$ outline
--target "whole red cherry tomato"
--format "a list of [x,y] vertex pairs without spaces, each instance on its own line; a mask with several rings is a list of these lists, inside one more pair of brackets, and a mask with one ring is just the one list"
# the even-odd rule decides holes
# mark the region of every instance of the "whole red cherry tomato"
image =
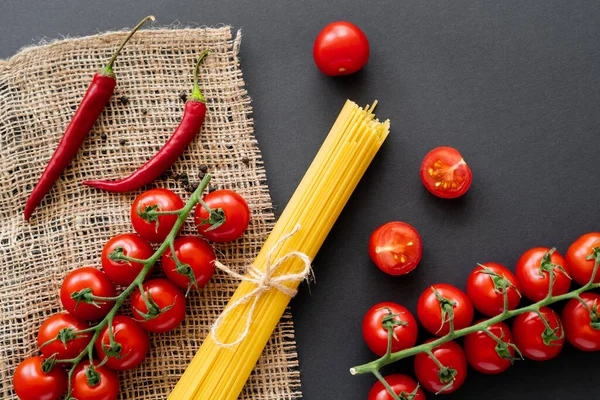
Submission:
[[558,252],[548,248],[538,247],[526,251],[520,258],[517,263],[516,272],[516,276],[521,286],[523,294],[532,301],[536,302],[545,298],[549,292],[550,278],[550,271],[554,271],[555,275],[555,279],[552,292],[553,296],[561,295],[567,293],[570,287],[571,281],[568,268],[564,259]]
[[478,266],[472,271],[467,280],[466,293],[472,301],[475,308],[484,315],[491,316],[496,316],[504,311],[504,293],[507,293],[509,310],[516,309],[520,301],[520,286],[516,278],[509,269],[497,263],[489,262]]
[[[410,376],[399,374],[393,374],[384,377],[385,380],[392,389],[400,398],[402,400],[408,399],[413,400],[425,400],[425,396],[423,392],[416,382]],[[368,400],[393,400],[393,397],[388,392],[382,383],[378,381],[373,386],[368,395]]]
[[198,232],[207,239],[216,242],[227,242],[235,240],[242,236],[248,226],[250,219],[250,210],[245,200],[238,194],[230,190],[217,190],[206,195],[203,199],[204,204],[211,209],[210,214],[207,210],[204,205],[200,204],[196,207],[194,215],[194,221],[197,227]]
[[[587,259],[593,252],[593,248],[600,248],[600,232],[592,232],[579,237],[568,249],[566,255],[566,261],[570,275],[576,282],[583,286],[587,284],[591,279],[595,263],[595,259]],[[600,282],[600,272],[598,272],[594,280],[595,284]]]
[[103,248],[101,259],[102,267],[106,275],[116,284],[124,286],[129,286],[135,279],[143,269],[143,264],[139,263],[120,260],[120,261],[111,260],[110,256],[116,249],[120,248],[125,256],[142,260],[148,259],[153,255],[154,251],[150,244],[143,239],[138,235],[130,233],[118,235],[110,239]]
[[179,259],[179,269],[170,248],[166,250],[162,257],[162,267],[165,274],[169,280],[182,289],[201,288],[205,286],[214,274],[216,257],[213,249],[206,241],[194,236],[182,236],[175,239],[174,244],[175,254],[178,261]]
[[363,338],[370,349],[380,357],[386,354],[388,342],[388,331],[387,326],[393,327],[393,334],[391,351],[394,352],[414,346],[416,342],[418,333],[417,323],[409,310],[402,306],[392,302],[384,302],[375,305],[367,312],[363,320],[362,327]]
[[348,22],[340,21],[329,24],[320,32],[315,41],[313,49],[313,56],[316,64],[320,71],[329,76],[345,75],[355,73],[364,67],[368,61],[370,49],[368,40],[364,33],[356,26]]
[[[483,331],[479,331],[466,335],[464,342],[464,346],[468,362],[477,371],[487,374],[497,374],[503,372],[512,364],[515,359],[515,348],[511,345],[513,341],[511,332],[508,326],[503,322],[499,322],[490,326],[487,330],[495,336],[500,339],[505,343],[501,345],[493,338]],[[476,323],[482,322],[482,319]]]
[[[106,366],[96,366],[91,369],[89,359],[78,365],[75,369],[71,380],[72,384],[72,392],[71,396],[76,399],[95,400],[116,400],[119,392],[119,379],[116,373]],[[98,365],[100,361],[94,359],[94,365]]]
[[598,309],[600,306],[600,295],[590,292],[580,294],[580,298],[587,304],[587,309],[578,299],[571,299],[564,308],[562,314],[562,320],[564,327],[566,339],[575,347],[584,351],[596,351],[600,350],[600,313]]
[[[445,368],[441,371],[437,364],[425,353],[420,353],[415,356],[414,364],[415,372],[418,380],[425,389],[431,392],[447,394],[455,391],[465,382],[467,374],[467,362],[464,351],[455,341],[450,341],[436,347],[432,351],[433,354]],[[435,339],[430,339],[426,343],[433,341]]]
[[375,230],[370,237],[369,248],[369,254],[374,263],[383,271],[391,275],[402,275],[410,272],[417,266],[421,259],[422,253],[422,245],[421,238],[417,231],[410,225],[403,222],[394,221],[384,224]]
[[453,315],[454,329],[457,330],[467,327],[471,324],[474,313],[473,307],[467,295],[459,289],[451,285],[445,284],[435,284],[423,292],[418,301],[417,308],[417,315],[424,328],[434,335],[443,336],[449,333],[450,326],[449,321]]
[[442,198],[456,198],[465,194],[470,187],[472,182],[472,173],[470,167],[467,165],[462,156],[457,150],[451,147],[439,147],[430,151],[423,160],[420,170],[420,177],[426,189],[433,194]]
[[35,356],[26,359],[18,365],[13,376],[13,387],[20,400],[58,400],[67,389],[67,374],[60,366],[56,365],[49,371],[44,372],[42,366],[44,359],[39,356]]
[[92,332],[79,333],[90,326],[85,322],[68,313],[58,313],[45,320],[38,331],[37,344],[45,358],[55,355],[56,359],[62,360],[74,358],[84,350],[91,340],[92,336]]
[[116,296],[116,291],[114,285],[106,275],[101,271],[92,267],[81,267],[70,272],[66,277],[61,285],[60,296],[63,307],[70,313],[79,318],[86,320],[95,320],[103,317],[110,311],[114,304],[113,300],[95,300],[90,296],[96,296],[106,298],[111,298]]
[[163,242],[171,231],[178,218],[178,214],[171,214],[147,216],[150,221],[144,218],[145,212],[154,211],[163,212],[181,210],[184,206],[182,199],[175,193],[167,189],[160,188],[156,188],[147,191],[139,195],[132,204],[130,215],[134,229],[141,237],[150,242]]
[[560,318],[553,310],[548,307],[541,307],[540,311],[548,322],[551,329],[548,329],[536,312],[529,312],[516,316],[513,323],[513,333],[514,341],[524,357],[534,360],[541,361],[552,359],[558,355],[564,346],[564,336],[562,324]]
[[[148,300],[152,305],[150,311],[144,301],[143,297],[138,288],[134,291],[131,298],[132,310],[133,316],[147,331],[157,333],[162,333],[170,331],[177,327],[185,318],[186,308],[185,296],[179,289],[166,279],[154,279],[148,281],[143,284],[144,292]],[[150,319],[145,319],[146,315]]]
[[121,315],[113,317],[112,330],[115,342],[113,347],[111,347],[110,338],[107,325],[101,332],[95,343],[96,352],[101,359],[108,357],[105,365],[115,370],[120,371],[131,369],[137,367],[145,358],[149,349],[149,338],[147,333],[138,322],[129,317]]

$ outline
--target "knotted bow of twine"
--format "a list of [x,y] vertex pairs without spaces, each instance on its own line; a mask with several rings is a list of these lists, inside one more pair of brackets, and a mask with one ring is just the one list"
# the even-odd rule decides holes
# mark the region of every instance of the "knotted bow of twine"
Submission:
[[[273,255],[282,244],[300,230],[301,226],[297,224],[294,229],[288,234],[280,238],[269,252],[266,260],[264,272],[260,270],[253,265],[249,265],[245,275],[240,274],[232,270],[218,261],[215,262],[216,267],[233,277],[243,281],[250,282],[256,285],[255,289],[240,298],[226,308],[216,320],[211,328],[211,335],[214,342],[223,347],[231,347],[241,342],[248,334],[253,320],[253,316],[260,297],[266,292],[274,288],[287,295],[292,298],[297,294],[297,290],[287,286],[283,283],[292,283],[299,282],[308,278],[312,271],[311,264],[311,259],[304,253],[297,251],[292,251],[274,261],[272,259]],[[244,330],[235,341],[231,342],[221,341],[217,336],[217,331],[222,322],[233,309],[252,300],[252,305],[247,316]],[[273,276],[282,264],[289,259],[296,257],[302,260],[304,267],[300,272]]]

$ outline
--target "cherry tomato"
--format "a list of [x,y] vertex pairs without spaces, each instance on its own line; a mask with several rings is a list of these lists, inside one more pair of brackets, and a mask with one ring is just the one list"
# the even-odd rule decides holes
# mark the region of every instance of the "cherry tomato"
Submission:
[[169,280],[182,289],[186,289],[194,287],[201,288],[205,286],[209,281],[214,273],[215,269],[214,263],[216,258],[214,251],[208,243],[198,237],[192,236],[180,236],[174,242],[175,254],[180,263],[179,272],[175,261],[172,256],[171,249],[167,249],[162,258],[162,267],[165,274]]
[[[425,389],[431,392],[447,394],[455,391],[463,384],[466,379],[467,373],[467,362],[465,354],[463,350],[458,344],[453,341],[449,341],[433,349],[432,353],[447,370],[440,373],[440,369],[434,361],[425,353],[420,353],[415,356],[414,364],[415,372],[418,380]],[[435,339],[430,339],[426,343],[433,341]]]
[[144,239],[150,242],[163,242],[166,238],[176,223],[178,217],[177,214],[170,214],[157,216],[150,222],[140,216],[139,211],[143,212],[155,209],[155,211],[175,211],[185,207],[182,199],[175,193],[167,189],[160,188],[156,188],[147,191],[141,194],[137,197],[132,205],[130,214],[134,230]]
[[[566,261],[570,275],[576,282],[583,286],[587,284],[591,279],[595,263],[593,259],[588,260],[587,257],[592,254],[594,248],[600,248],[600,232],[592,232],[579,237],[568,249],[566,255]],[[598,272],[594,280],[595,284],[600,282],[600,272]]]
[[[564,335],[562,325],[558,314],[548,307],[541,307],[540,311],[548,322],[552,330],[548,330],[536,312],[529,312],[516,316],[513,323],[513,332],[514,342],[521,352],[524,357],[534,360],[541,361],[552,359],[558,355],[564,346]],[[556,329],[556,333],[551,331]]]
[[472,301],[475,308],[484,315],[491,316],[496,316],[504,311],[504,292],[506,291],[508,299],[508,310],[516,309],[520,301],[520,286],[516,278],[509,269],[497,263],[489,262],[478,266],[471,272],[468,278],[466,288],[466,293]]
[[[91,340],[93,332],[77,333],[89,327],[87,323],[68,313],[58,313],[45,320],[38,331],[37,344],[45,358],[55,355],[56,359],[68,359],[75,358],[84,350]],[[43,345],[51,340],[53,341],[45,345]],[[59,337],[59,340],[52,340]]]
[[374,263],[383,271],[391,275],[401,275],[409,273],[417,266],[421,259],[422,253],[422,243],[421,238],[417,231],[410,225],[403,222],[388,222],[376,229],[371,235],[369,245],[369,254]]
[[[468,362],[477,371],[487,374],[497,374],[503,372],[511,365],[515,358],[515,349],[510,345],[513,341],[509,327],[503,322],[499,322],[490,326],[487,330],[505,343],[501,347],[498,342],[483,331],[477,331],[466,336],[464,342],[464,346]],[[484,320],[476,322],[478,323]]]
[[[131,298],[133,316],[147,331],[157,333],[162,333],[170,331],[177,327],[185,318],[186,308],[185,296],[180,290],[166,279],[154,279],[148,281],[143,284],[144,292],[149,301],[154,303],[153,308],[149,311],[139,290],[134,291]],[[143,314],[147,314],[151,318],[144,320]]]
[[[425,400],[425,396],[420,387],[417,390],[418,384],[411,377],[400,374],[393,374],[384,377],[385,381],[389,384],[393,391],[403,400],[407,399],[416,400]],[[368,400],[393,400],[393,397],[388,392],[381,382],[377,381],[373,386],[368,395]],[[415,394],[411,397],[410,397],[413,393]]]
[[[104,300],[96,300],[90,299],[90,295],[108,298],[116,296],[115,287],[108,277],[101,271],[92,267],[83,267],[71,271],[66,277],[62,284],[60,292],[60,296],[63,307],[70,313],[79,318],[86,320],[95,320],[103,317],[110,311],[114,304],[114,301]],[[71,296],[76,292],[82,299],[78,301]]]
[[128,370],[137,367],[145,358],[149,349],[149,338],[147,333],[138,322],[129,317],[121,315],[118,315],[113,318],[112,327],[115,343],[115,347],[111,348],[110,338],[107,326],[103,329],[95,343],[95,347],[98,355],[102,360],[108,355],[106,363],[108,367],[118,371]]
[[380,357],[386,354],[388,341],[388,330],[383,326],[393,326],[394,336],[392,340],[392,352],[394,352],[414,346],[416,342],[418,333],[418,327],[416,321],[408,309],[402,306],[392,302],[384,302],[375,305],[367,312],[363,320],[362,329],[364,339],[369,348]]
[[143,264],[139,263],[124,261],[115,261],[110,259],[109,255],[117,248],[121,248],[124,255],[133,258],[144,260],[149,258],[153,255],[154,251],[150,244],[136,234],[128,233],[118,235],[110,239],[103,248],[101,259],[102,267],[106,275],[116,284],[124,286],[129,286],[135,279],[143,269]]
[[467,165],[462,156],[457,150],[451,147],[439,147],[430,151],[425,157],[421,165],[420,172],[421,180],[428,191],[437,196],[443,198],[456,198],[465,194],[471,185],[472,181],[472,173],[470,167]]
[[[72,397],[77,399],[94,400],[113,400],[117,399],[119,388],[119,379],[116,373],[106,366],[96,366],[90,370],[89,359],[78,365],[73,372],[72,381]],[[94,359],[94,365],[98,365],[100,362]],[[89,379],[87,375],[90,375]]]
[[473,307],[467,295],[459,289],[451,285],[445,284],[435,284],[423,292],[418,301],[417,310],[417,314],[420,321],[424,328],[434,335],[443,336],[449,333],[450,326],[449,319],[453,312],[454,329],[457,330],[467,327],[471,324],[474,313]]
[[316,64],[320,71],[329,76],[347,75],[357,72],[365,66],[368,60],[370,51],[368,39],[363,32],[356,26],[348,22],[340,21],[329,24],[320,32],[315,41],[313,49],[313,56]]
[[230,190],[217,190],[204,196],[203,201],[211,210],[210,216],[206,208],[200,204],[195,208],[194,221],[199,233],[207,239],[216,242],[227,242],[235,240],[242,236],[248,226],[250,219],[250,211],[246,202],[239,194]]
[[[591,292],[581,293],[580,298],[583,299],[589,308],[589,311],[578,299],[571,299],[564,308],[562,314],[562,320],[564,327],[566,339],[575,347],[584,351],[596,351],[600,350],[600,314],[597,309],[600,305],[600,295]],[[594,317],[592,320],[590,313],[590,309]]]
[[56,400],[60,398],[67,389],[67,374],[60,366],[56,365],[48,372],[42,371],[42,366],[44,359],[40,356],[35,356],[26,359],[19,364],[15,371],[13,378],[13,387],[20,400]]
[[[552,292],[553,296],[562,295],[569,291],[571,280],[568,276],[569,272],[564,259],[559,253],[548,248],[538,247],[529,250],[522,255],[517,263],[516,272],[516,276],[522,288],[522,293],[530,300],[536,302],[545,298],[548,294],[550,281],[550,270],[554,269],[555,279]],[[553,268],[551,264],[559,266]]]

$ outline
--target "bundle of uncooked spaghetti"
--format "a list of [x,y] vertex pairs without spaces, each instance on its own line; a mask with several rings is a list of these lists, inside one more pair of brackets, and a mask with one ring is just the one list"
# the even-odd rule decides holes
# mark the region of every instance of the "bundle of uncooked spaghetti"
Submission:
[[310,274],[310,260],[315,256],[347,201],[389,132],[389,121],[379,122],[373,115],[374,106],[361,108],[351,101],[347,101],[322,146],[254,262],[243,276],[236,274],[223,265],[218,266],[242,280],[230,301],[173,391],[168,399],[232,400],[237,398],[268,340],[300,282]]

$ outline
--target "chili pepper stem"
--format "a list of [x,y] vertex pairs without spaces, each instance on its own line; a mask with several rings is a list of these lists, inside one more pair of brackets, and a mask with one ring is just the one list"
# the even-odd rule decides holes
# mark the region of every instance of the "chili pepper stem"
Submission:
[[199,68],[203,60],[210,52],[210,50],[204,50],[199,56],[194,69],[194,81],[193,88],[191,96],[189,100],[195,101],[199,101],[205,103],[205,99],[201,92],[199,88],[198,81]]
[[115,77],[113,70],[113,65],[121,51],[125,45],[130,39],[141,27],[144,24],[148,21],[155,21],[155,17],[151,15],[145,18],[141,21],[133,28],[125,39],[120,45],[110,59],[106,66],[102,69],[101,74],[106,76]]

